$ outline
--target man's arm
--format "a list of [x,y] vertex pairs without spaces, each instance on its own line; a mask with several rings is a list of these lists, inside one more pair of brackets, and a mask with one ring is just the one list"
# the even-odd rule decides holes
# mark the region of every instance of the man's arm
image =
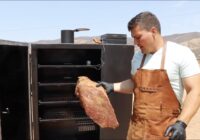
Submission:
[[170,136],[170,140],[175,140],[173,139],[181,140],[185,140],[186,138],[186,134],[185,129],[187,126],[187,125],[195,114],[199,108],[200,104],[200,74],[196,74],[198,75],[190,76],[192,77],[183,78],[183,83],[186,90],[187,94],[185,101],[184,100],[182,111],[178,118],[178,119],[175,124],[169,126],[165,132],[164,136],[169,136],[171,132],[173,134]]
[[186,123],[187,124],[189,123],[192,118],[198,110],[200,105],[200,74],[196,74],[198,75],[190,76],[192,77],[183,78],[184,89],[185,87],[187,94],[185,101],[184,100],[182,111],[179,117],[178,116],[178,120],[180,120]]
[[133,93],[133,83],[131,79],[129,79],[118,83],[114,83],[114,92],[123,93],[128,94]]

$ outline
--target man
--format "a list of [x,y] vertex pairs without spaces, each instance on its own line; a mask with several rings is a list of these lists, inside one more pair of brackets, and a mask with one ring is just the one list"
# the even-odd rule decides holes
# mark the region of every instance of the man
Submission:
[[[107,93],[113,92],[126,93],[134,93],[134,98],[133,113],[131,117],[127,138],[129,140],[136,140],[140,139],[145,140],[163,140],[167,139],[174,140],[182,140],[186,139],[185,129],[191,119],[197,111],[200,105],[200,71],[198,63],[192,51],[188,48],[169,41],[165,41],[161,35],[161,29],[159,21],[155,15],[150,12],[141,12],[129,21],[128,26],[128,30],[130,31],[135,43],[140,49],[133,57],[132,61],[131,78],[119,83],[114,83],[100,82],[98,86],[101,85],[106,89]],[[183,90],[185,89],[187,93],[186,100],[182,104]]]

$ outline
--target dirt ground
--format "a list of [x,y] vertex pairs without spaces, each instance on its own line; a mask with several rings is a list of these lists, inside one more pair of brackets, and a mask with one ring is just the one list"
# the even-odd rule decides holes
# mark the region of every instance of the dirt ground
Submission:
[[[186,136],[187,140],[200,140],[200,108],[190,122],[186,129]],[[183,102],[185,98],[186,97],[186,93],[184,91]]]
[[187,140],[200,140],[200,108],[194,117],[193,117],[186,129]]

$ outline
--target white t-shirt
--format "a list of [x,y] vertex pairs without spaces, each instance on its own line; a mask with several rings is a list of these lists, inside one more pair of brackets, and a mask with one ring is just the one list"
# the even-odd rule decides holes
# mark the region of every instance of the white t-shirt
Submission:
[[[200,70],[199,65],[195,56],[193,52],[187,47],[177,44],[173,42],[167,41],[166,44],[166,53],[164,69],[166,69],[170,82],[171,85],[176,95],[176,96],[180,103],[181,103],[184,89],[183,84],[181,79],[187,77],[200,73]],[[143,66],[142,69],[152,69],[150,70],[156,69],[160,69],[162,55],[162,51],[163,47],[153,54],[150,54],[146,55],[145,61]],[[132,63],[131,74],[134,75],[137,70],[140,66],[143,55],[140,50],[136,52],[132,59]]]

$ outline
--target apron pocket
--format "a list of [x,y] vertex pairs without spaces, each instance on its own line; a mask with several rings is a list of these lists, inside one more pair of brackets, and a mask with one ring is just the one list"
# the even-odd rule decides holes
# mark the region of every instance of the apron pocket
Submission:
[[154,93],[158,91],[158,88],[156,87],[139,87],[140,91],[145,92]]

